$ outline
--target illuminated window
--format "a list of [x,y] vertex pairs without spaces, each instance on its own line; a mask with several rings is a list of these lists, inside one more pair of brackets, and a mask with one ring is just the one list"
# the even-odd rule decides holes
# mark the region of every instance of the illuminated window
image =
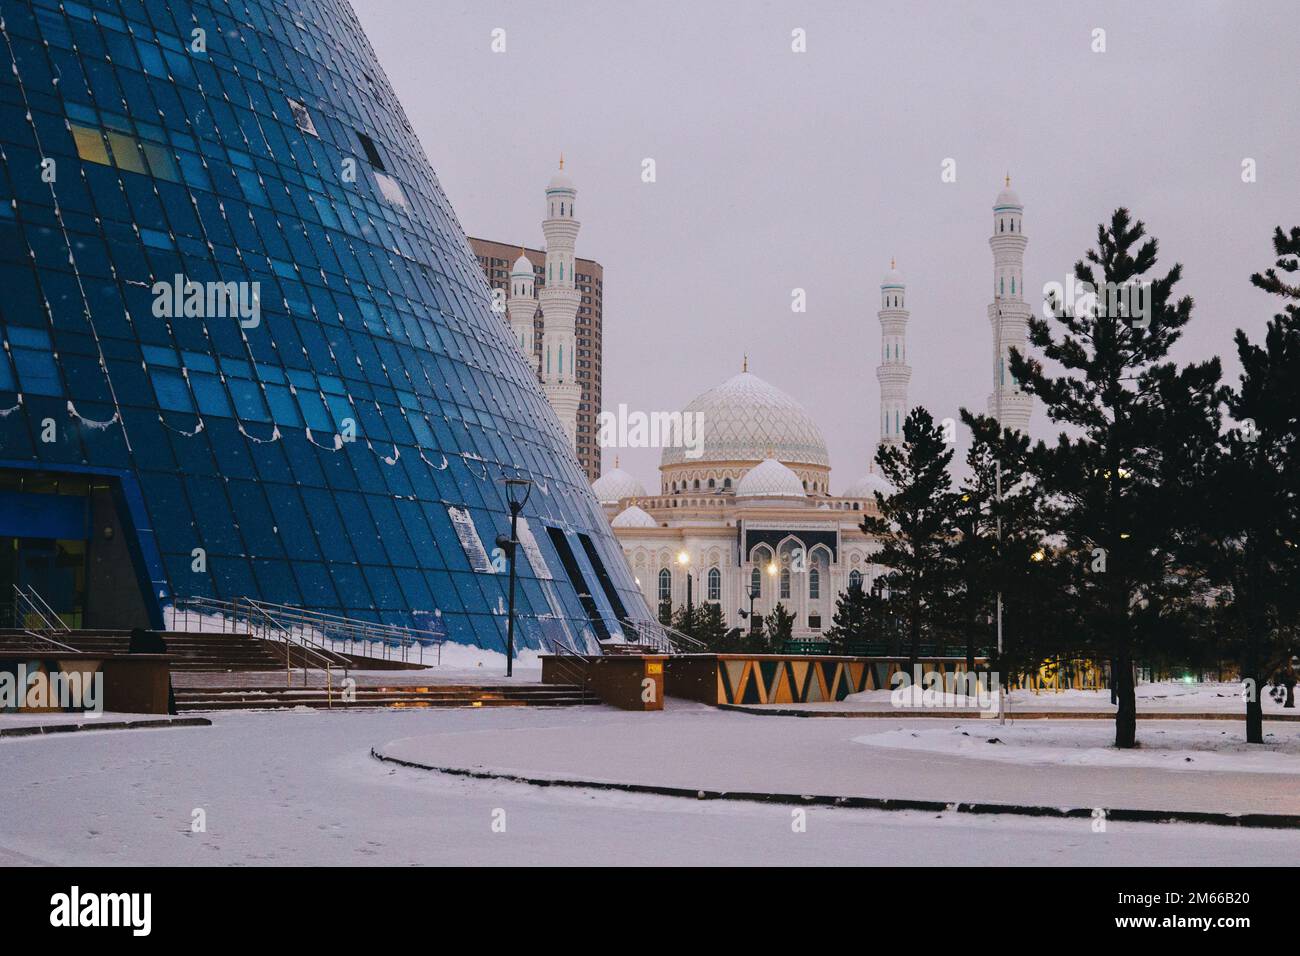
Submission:
[[111,165],[111,161],[101,133],[98,129],[71,123],[71,128],[78,154],[82,159],[104,165]]

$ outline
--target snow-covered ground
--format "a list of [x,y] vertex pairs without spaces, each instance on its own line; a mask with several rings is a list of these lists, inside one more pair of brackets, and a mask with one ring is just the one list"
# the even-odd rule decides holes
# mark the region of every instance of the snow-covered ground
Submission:
[[166,715],[121,713],[111,712],[9,712],[0,714],[0,729],[72,724],[92,724],[99,722],[138,721],[168,719]]
[[1245,744],[1240,728],[1198,721],[1163,721],[1139,726],[1140,748],[1120,751],[1113,746],[1114,728],[1110,722],[1012,721],[1003,726],[986,720],[954,723],[934,721],[928,726],[907,727],[856,737],[855,741],[868,746],[1015,764],[1158,769],[1186,773],[1202,771],[1230,771],[1235,773],[1300,774],[1300,733],[1278,730],[1285,725],[1270,725],[1263,745]]
[[[1197,825],[1110,823],[1098,834],[1091,821],[808,808],[806,832],[793,832],[792,808],[463,779],[379,762],[368,755],[371,747],[437,763],[694,786],[1080,806],[1168,807],[1300,813],[1300,794],[1291,775],[1220,770],[1179,774],[1133,766],[1021,765],[860,743],[861,736],[936,728],[934,719],[824,720],[750,716],[672,702],[664,713],[634,714],[602,708],[213,714],[213,727],[74,734],[0,740],[0,865],[42,862],[65,864],[670,864],[1053,864],[1070,865],[1290,863],[1300,851],[1300,833]],[[1227,729],[1219,722],[1181,721],[1178,732],[1207,735]],[[1144,740],[1173,721],[1140,725]],[[1064,720],[1055,729],[1098,725]],[[191,822],[201,815],[207,829],[196,833]]]
[[[1240,714],[1244,718],[1245,706],[1241,683],[1190,683],[1170,681],[1141,684],[1135,690],[1138,713],[1189,713]],[[869,691],[850,695],[841,701],[809,704],[771,705],[776,708],[832,712],[894,712],[911,710],[952,709],[978,710],[997,707],[989,699],[927,691],[917,685],[905,689]],[[1008,714],[1071,711],[1098,713],[1113,713],[1115,709],[1107,690],[1093,691],[1072,690],[1036,693],[1028,690],[1016,690],[1007,695]],[[1300,717],[1300,709],[1286,709],[1269,695],[1266,688],[1262,698],[1264,715]]]

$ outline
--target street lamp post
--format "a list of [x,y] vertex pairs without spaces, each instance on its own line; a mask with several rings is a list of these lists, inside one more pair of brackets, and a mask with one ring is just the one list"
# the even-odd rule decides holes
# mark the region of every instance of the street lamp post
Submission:
[[749,601],[749,610],[747,614],[742,608],[739,612],[742,617],[747,617],[751,633],[755,630],[754,609],[755,600],[759,595],[759,591],[747,586],[745,592]]
[[688,619],[693,610],[692,577],[690,565],[690,556],[688,552],[684,550],[679,553],[677,558],[678,562],[683,568],[686,577],[687,595],[687,605]]
[[531,493],[532,482],[528,479],[516,478],[503,479],[506,489],[506,495],[511,517],[510,534],[508,539],[503,535],[498,535],[496,542],[506,553],[509,559],[508,611],[507,636],[507,667],[506,676],[511,678],[513,669],[515,612],[516,568],[516,555],[519,542],[517,532],[518,518]]

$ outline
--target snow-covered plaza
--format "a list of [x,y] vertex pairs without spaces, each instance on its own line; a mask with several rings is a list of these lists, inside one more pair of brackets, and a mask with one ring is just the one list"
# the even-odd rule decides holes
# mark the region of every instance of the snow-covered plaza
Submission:
[[[71,733],[0,739],[0,865],[567,864],[877,864],[910,865],[1051,864],[1068,866],[1285,864],[1300,847],[1297,830],[1184,823],[1148,823],[812,806],[704,799],[468,777],[393,764],[373,754],[432,767],[529,778],[693,789],[1085,808],[1120,808],[1238,814],[1300,814],[1300,723],[1268,720],[1266,745],[1247,748],[1237,720],[1141,719],[1137,752],[1113,751],[1111,722],[1093,719],[1009,720],[899,716],[811,719],[730,712],[670,699],[662,713],[629,713],[601,707],[211,713],[211,726]],[[0,727],[32,722],[31,715],[7,715]]]

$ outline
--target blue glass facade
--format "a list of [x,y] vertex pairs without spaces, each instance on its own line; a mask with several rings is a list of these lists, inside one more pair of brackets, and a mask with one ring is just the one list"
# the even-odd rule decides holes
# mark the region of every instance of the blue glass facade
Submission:
[[[536,647],[552,627],[596,639],[615,629],[618,616],[649,616],[631,575],[545,398],[514,346],[448,201],[350,8],[341,0],[294,4],[271,0],[0,0],[4,24],[0,60],[0,337],[0,469],[6,486],[28,496],[61,477],[108,489],[150,619],[180,596],[253,597],[390,623],[423,623],[436,608],[453,640],[501,650],[505,631],[506,574],[490,552],[510,524],[501,478],[520,475],[536,482],[524,514],[531,535],[518,563],[522,645]],[[93,540],[104,523],[91,516],[85,533]]]

